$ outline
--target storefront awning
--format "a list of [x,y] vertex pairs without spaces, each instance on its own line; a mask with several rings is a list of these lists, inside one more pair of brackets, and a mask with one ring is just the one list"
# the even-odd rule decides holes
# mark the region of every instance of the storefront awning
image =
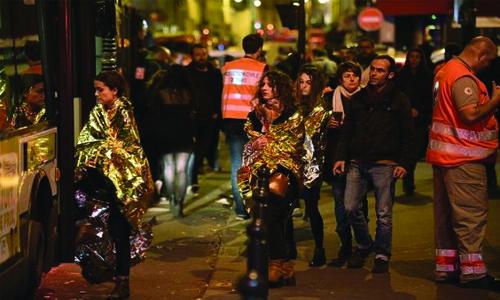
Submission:
[[385,16],[419,15],[440,14],[450,14],[452,10],[453,4],[453,0],[384,0],[377,0],[374,6],[381,10]]

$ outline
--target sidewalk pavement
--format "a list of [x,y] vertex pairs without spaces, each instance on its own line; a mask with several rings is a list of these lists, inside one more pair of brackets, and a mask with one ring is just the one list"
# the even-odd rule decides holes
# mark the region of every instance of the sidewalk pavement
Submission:
[[[430,167],[420,162],[417,170],[416,183],[419,194],[411,199],[398,198],[394,208],[393,255],[391,261],[389,274],[371,274],[373,256],[368,258],[366,266],[361,269],[333,268],[325,266],[320,268],[308,268],[308,262],[312,257],[314,246],[308,223],[299,218],[294,218],[298,255],[295,265],[297,286],[269,290],[269,299],[291,299],[296,300],[329,299],[452,299],[500,299],[500,294],[482,290],[465,290],[450,284],[436,284],[433,280],[434,254],[433,219],[431,196],[432,190],[432,179]],[[235,284],[240,276],[244,275],[246,268],[246,258],[242,255],[245,250],[246,235],[245,230],[249,221],[237,221],[231,213],[225,227],[213,274],[203,299],[240,299]],[[484,248],[484,257],[492,275],[500,276],[500,201],[491,199],[488,233]],[[333,202],[329,186],[324,185],[321,194],[320,207],[325,225],[325,247],[328,261],[335,257],[339,244],[334,228]],[[374,232],[376,220],[373,210],[374,198],[370,194],[369,201],[370,232]],[[399,182],[397,195],[401,194]]]

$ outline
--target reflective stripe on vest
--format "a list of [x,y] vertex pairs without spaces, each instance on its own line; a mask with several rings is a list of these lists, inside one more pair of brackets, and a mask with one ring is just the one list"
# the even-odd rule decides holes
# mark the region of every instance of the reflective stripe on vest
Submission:
[[466,254],[460,255],[460,265],[461,273],[462,275],[477,274],[485,274],[487,271],[486,267],[481,254],[479,253],[470,253]]
[[441,123],[435,122],[432,124],[431,131],[439,134],[449,136],[453,136],[462,140],[473,141],[471,142],[492,141],[498,138],[498,132],[494,130],[485,130],[479,132],[461,128],[455,128]]
[[243,85],[249,85],[256,86],[259,80],[262,73],[262,72],[258,71],[239,69],[231,69],[226,72],[224,78],[224,84]]
[[466,147],[454,144],[436,140],[430,138],[428,148],[435,151],[452,155],[473,158],[485,158],[491,155],[495,152],[495,149],[484,148],[480,147]]
[[246,119],[248,114],[252,109],[252,105],[251,100],[254,98],[258,83],[266,65],[256,60],[245,57],[228,63],[221,69],[223,70],[224,86],[222,96],[222,101],[221,105],[222,115],[223,119]]
[[435,105],[433,110],[432,125],[429,134],[429,144],[426,158],[429,163],[442,166],[454,166],[469,162],[476,162],[495,159],[494,155],[498,146],[498,125],[492,113],[490,115],[472,124],[465,124],[461,119],[454,102],[452,92],[453,86],[457,80],[466,76],[474,80],[480,92],[478,100],[478,105],[483,105],[490,101],[486,87],[463,63],[456,58],[454,58],[447,63],[435,76]]
[[458,260],[457,251],[452,249],[436,249],[436,255],[435,259],[436,265],[436,271],[441,272],[453,272],[457,270],[456,264],[457,265]]

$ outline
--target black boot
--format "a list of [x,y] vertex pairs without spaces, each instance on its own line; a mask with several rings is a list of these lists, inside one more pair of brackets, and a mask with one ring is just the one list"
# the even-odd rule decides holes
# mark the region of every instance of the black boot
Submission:
[[339,250],[337,258],[332,259],[332,261],[328,263],[328,266],[333,267],[342,267],[346,264],[348,259],[351,257],[352,253],[352,246],[350,245],[348,246],[341,246],[340,250]]
[[324,248],[315,248],[313,259],[309,262],[309,266],[312,267],[316,267],[323,266],[326,262],[325,253]]
[[129,281],[129,277],[127,276],[117,276],[114,278],[115,284],[115,286],[113,290],[107,299],[128,299],[130,295]]
[[183,200],[181,200],[177,198],[175,198],[172,202],[171,211],[174,217],[181,218],[185,217],[184,216],[183,211]]

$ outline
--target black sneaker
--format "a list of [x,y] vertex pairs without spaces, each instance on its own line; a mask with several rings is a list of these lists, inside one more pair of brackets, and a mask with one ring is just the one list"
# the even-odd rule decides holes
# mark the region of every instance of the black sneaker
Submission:
[[351,248],[347,248],[341,247],[341,249],[339,251],[337,258],[332,259],[327,265],[331,267],[335,267],[339,268],[344,266],[347,262],[349,258],[350,258],[352,254],[352,250]]
[[372,268],[371,272],[374,273],[388,273],[389,267],[389,261],[381,258],[375,258],[373,267]]
[[485,289],[493,291],[500,292],[500,280],[499,280],[488,274],[485,274],[487,275],[479,279],[465,282],[459,284],[460,287],[470,289]]
[[324,248],[315,248],[313,259],[309,262],[309,266],[312,267],[318,267],[323,266],[326,262],[325,253]]
[[350,268],[362,268],[364,265],[365,260],[369,255],[371,251],[370,248],[365,249],[361,249],[357,248],[354,253],[347,261],[347,267]]

